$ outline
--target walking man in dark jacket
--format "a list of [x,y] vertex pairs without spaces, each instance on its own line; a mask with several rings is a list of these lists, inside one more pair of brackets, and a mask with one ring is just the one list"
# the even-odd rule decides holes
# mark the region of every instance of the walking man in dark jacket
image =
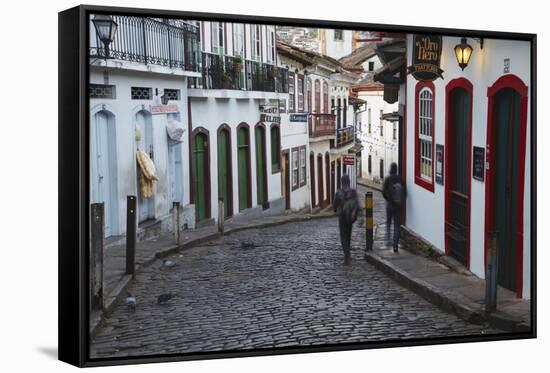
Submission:
[[344,174],[341,179],[342,189],[337,191],[334,198],[333,207],[338,216],[339,228],[341,242],[344,253],[344,264],[349,265],[351,257],[350,252],[352,227],[357,218],[359,211],[359,203],[356,191],[350,187],[350,180],[348,175]]
[[383,196],[386,201],[386,210],[387,214],[386,229],[386,237],[387,241],[390,241],[390,232],[393,219],[394,226],[393,239],[392,245],[394,252],[398,252],[398,245],[400,237],[400,228],[402,220],[403,207],[405,203],[406,193],[406,185],[402,178],[397,173],[397,163],[392,163],[390,167],[390,174],[384,182],[383,191]]

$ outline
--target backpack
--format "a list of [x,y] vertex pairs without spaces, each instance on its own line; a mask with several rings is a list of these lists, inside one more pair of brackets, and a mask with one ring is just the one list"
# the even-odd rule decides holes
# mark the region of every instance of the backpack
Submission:
[[346,193],[344,196],[344,200],[342,205],[341,214],[343,221],[347,224],[353,224],[357,220],[359,209],[358,203],[356,198],[355,193]]
[[392,185],[391,190],[391,196],[390,194],[391,202],[396,206],[402,207],[404,196],[404,192],[402,184],[398,181],[397,181]]

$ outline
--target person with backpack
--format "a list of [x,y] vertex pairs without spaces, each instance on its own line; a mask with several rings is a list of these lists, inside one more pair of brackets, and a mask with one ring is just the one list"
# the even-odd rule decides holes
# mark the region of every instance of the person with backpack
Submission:
[[342,189],[337,191],[334,198],[333,207],[338,216],[340,238],[344,254],[344,264],[347,265],[350,263],[351,257],[350,251],[351,247],[351,236],[353,223],[356,221],[359,213],[360,204],[359,204],[357,192],[350,187],[350,177],[345,173],[341,178]]
[[383,196],[386,201],[386,210],[387,214],[386,229],[386,237],[387,241],[390,241],[390,232],[393,219],[394,226],[393,239],[392,245],[394,252],[398,253],[398,245],[400,237],[400,229],[402,218],[403,208],[406,196],[406,186],[401,176],[397,175],[397,165],[394,161],[390,167],[390,174],[384,182],[383,191]]

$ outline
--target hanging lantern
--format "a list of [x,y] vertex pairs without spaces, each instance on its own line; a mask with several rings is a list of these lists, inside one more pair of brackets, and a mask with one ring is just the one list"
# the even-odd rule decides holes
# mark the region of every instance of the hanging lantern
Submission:
[[462,38],[460,44],[456,45],[454,49],[458,64],[461,68],[463,71],[468,64],[472,54],[473,50],[473,49],[468,43],[467,45],[467,40],[466,38]]

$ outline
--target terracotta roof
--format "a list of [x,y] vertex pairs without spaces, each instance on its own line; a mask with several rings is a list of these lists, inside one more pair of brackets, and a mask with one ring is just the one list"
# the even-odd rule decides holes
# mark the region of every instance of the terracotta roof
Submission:
[[371,58],[376,55],[376,49],[374,44],[370,43],[356,49],[350,54],[339,59],[339,62],[347,68],[352,69],[360,67],[361,68],[361,64],[365,61]]

